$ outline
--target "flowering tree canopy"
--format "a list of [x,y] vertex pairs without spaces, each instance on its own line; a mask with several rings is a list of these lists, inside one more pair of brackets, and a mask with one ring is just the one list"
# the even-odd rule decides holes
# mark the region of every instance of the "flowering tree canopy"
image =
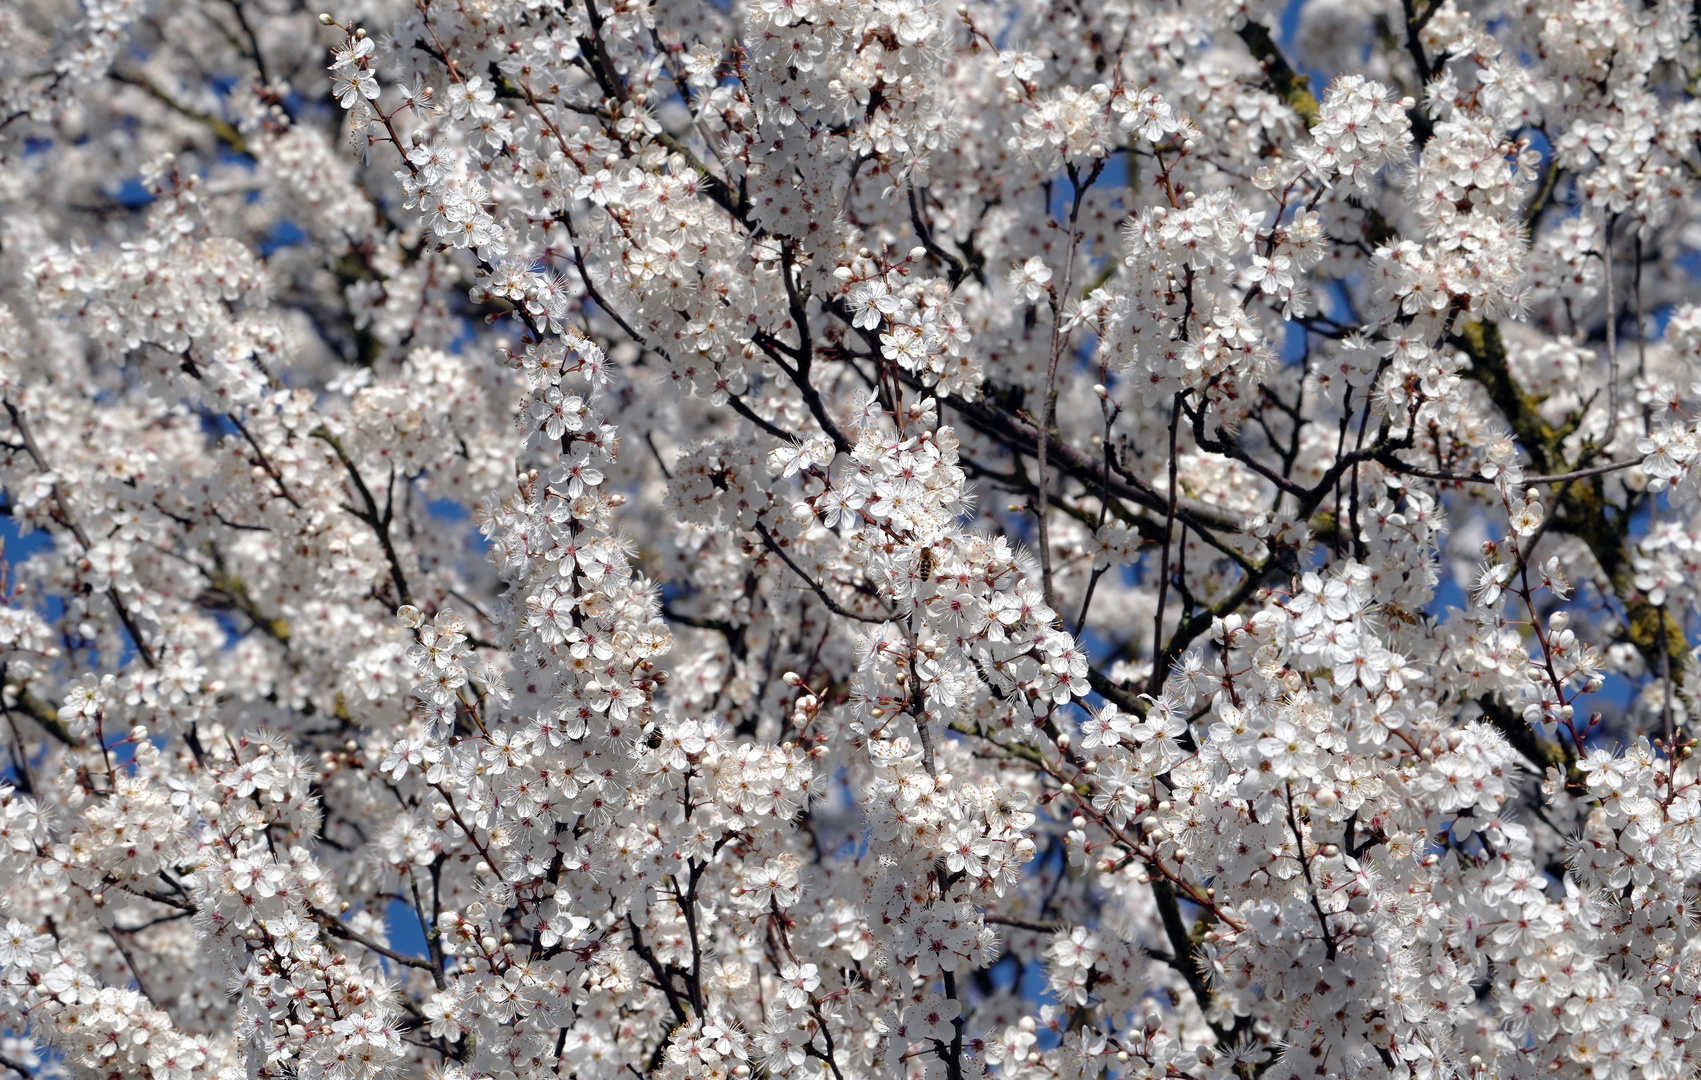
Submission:
[[1313,0],[1300,6],[1197,0],[359,0],[323,15],[285,0],[10,0],[0,6],[0,480],[11,550],[0,580],[0,1065],[24,1078],[380,1080],[1119,1080],[1150,1077],[1693,1078],[1701,1069],[1701,768],[1691,755],[1701,699],[1700,307],[1701,10],[1675,0]]

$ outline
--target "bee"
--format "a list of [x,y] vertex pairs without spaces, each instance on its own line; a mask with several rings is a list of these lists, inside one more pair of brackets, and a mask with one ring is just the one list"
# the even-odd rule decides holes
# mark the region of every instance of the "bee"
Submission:
[[1418,625],[1422,620],[1417,616],[1395,604],[1383,604],[1383,612],[1391,618],[1406,625]]
[[931,579],[935,566],[935,558],[931,548],[923,548],[918,561],[918,574],[921,581],[926,582]]

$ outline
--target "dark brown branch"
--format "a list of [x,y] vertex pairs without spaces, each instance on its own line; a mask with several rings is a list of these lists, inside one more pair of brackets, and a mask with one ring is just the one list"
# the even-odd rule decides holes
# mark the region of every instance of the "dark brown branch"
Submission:
[[339,438],[321,425],[310,433],[329,445],[346,470],[357,493],[363,502],[364,510],[345,505],[344,508],[369,525],[376,535],[389,563],[399,605],[411,605],[413,601],[390,532],[392,505],[387,505],[384,511],[380,512],[374,497],[356,466],[346,452]]

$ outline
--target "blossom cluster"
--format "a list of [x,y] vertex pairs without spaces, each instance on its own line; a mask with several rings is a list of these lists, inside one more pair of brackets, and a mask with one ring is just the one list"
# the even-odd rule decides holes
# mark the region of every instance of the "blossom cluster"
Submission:
[[0,1066],[40,1080],[545,1080],[1071,1080],[1514,1077],[1676,1080],[1701,1073],[1701,836],[1701,649],[1701,312],[1690,295],[1701,234],[1701,31],[1688,4],[1306,1],[1293,19],[1269,4],[898,0],[373,1],[317,15],[267,0],[41,0],[0,10]]

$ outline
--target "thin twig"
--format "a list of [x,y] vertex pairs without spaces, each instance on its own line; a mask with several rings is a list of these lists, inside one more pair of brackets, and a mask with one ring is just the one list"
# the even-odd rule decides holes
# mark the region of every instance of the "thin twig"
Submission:
[[800,579],[805,582],[829,610],[835,614],[862,622],[879,624],[890,621],[884,617],[863,615],[845,608],[836,601],[782,549],[762,523],[757,522],[754,529],[762,538],[766,546],[786,563]]
[[[157,666],[154,654],[142,635],[139,627],[120,596],[116,586],[108,587],[107,594],[118,616],[146,667],[151,669]],[[22,413],[10,400],[6,399],[3,403],[30,456],[39,470],[44,473],[51,473]],[[71,515],[58,480],[54,478],[50,491],[60,521],[71,533],[86,553],[92,546],[87,534]]]

